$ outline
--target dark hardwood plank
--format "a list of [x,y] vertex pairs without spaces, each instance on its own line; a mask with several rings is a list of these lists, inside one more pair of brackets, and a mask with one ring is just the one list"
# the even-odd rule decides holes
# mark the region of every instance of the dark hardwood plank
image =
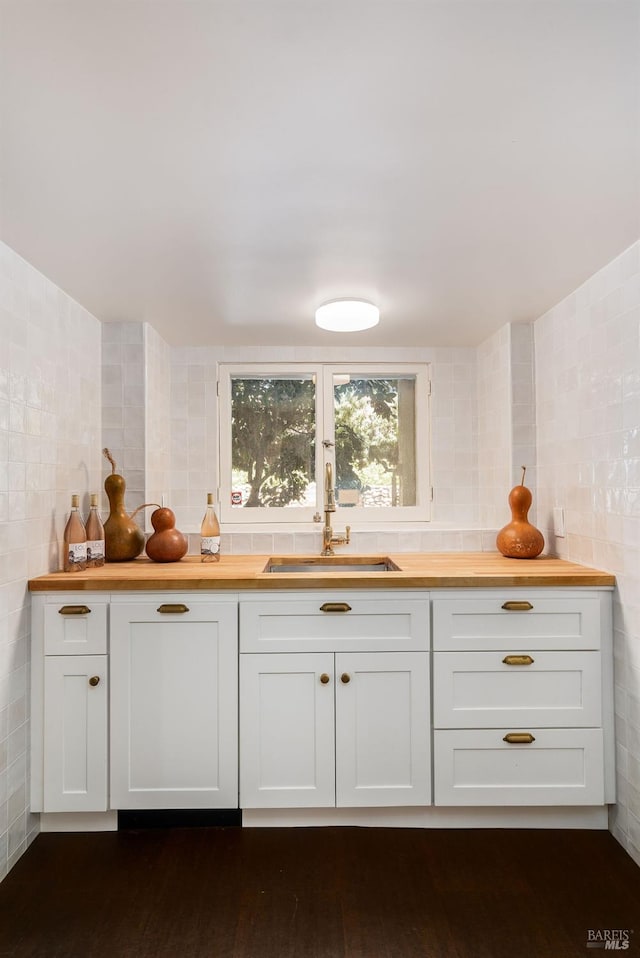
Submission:
[[627,955],[640,955],[640,870],[608,832],[590,831],[356,829],[246,829],[221,827],[130,830],[99,834],[40,835],[0,886],[0,958],[517,958],[571,958],[595,953],[587,947],[588,930],[623,929],[632,933]]

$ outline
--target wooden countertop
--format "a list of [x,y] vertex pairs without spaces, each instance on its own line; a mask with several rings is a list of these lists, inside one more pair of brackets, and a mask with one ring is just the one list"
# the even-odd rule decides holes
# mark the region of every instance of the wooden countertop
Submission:
[[[556,558],[540,557],[531,560],[509,559],[497,553],[466,553],[405,553],[389,554],[399,571],[380,572],[344,571],[333,571],[321,567],[311,572],[267,573],[263,571],[269,559],[267,555],[224,555],[219,562],[201,563],[199,556],[189,556],[175,563],[155,563],[143,557],[130,562],[108,563],[103,567],[79,573],[55,572],[30,580],[29,587],[32,592],[53,591],[77,591],[250,590],[338,588],[365,589],[369,588],[404,589],[480,588],[510,586],[558,586],[573,587],[614,586],[616,577],[608,573]],[[348,564],[351,558],[347,553],[336,556],[336,561]],[[300,563],[305,556],[289,556],[290,561]],[[373,559],[388,554],[379,552]]]

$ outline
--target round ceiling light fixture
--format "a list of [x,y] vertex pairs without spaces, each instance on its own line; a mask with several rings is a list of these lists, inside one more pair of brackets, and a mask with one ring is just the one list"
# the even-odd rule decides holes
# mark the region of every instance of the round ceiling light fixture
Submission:
[[315,315],[315,322],[320,328],[331,331],[344,332],[358,331],[370,328],[378,324],[379,320],[379,309],[374,305],[365,301],[354,299],[345,299],[328,302],[317,308]]

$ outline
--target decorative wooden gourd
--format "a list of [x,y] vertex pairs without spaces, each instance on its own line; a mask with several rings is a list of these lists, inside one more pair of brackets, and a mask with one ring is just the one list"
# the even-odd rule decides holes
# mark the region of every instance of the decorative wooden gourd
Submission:
[[500,552],[506,557],[530,559],[538,556],[544,548],[544,538],[541,532],[528,521],[528,513],[533,499],[530,490],[524,486],[526,467],[523,466],[521,484],[513,488],[509,495],[509,504],[512,514],[512,521],[501,529],[497,536],[496,544]]
[[157,562],[171,562],[180,560],[186,553],[188,549],[188,541],[186,536],[175,528],[175,516],[172,510],[166,507],[156,508],[151,517],[151,522],[155,531],[149,538],[146,545],[146,552],[149,558]]
[[112,466],[112,474],[106,478],[104,485],[109,501],[110,509],[109,516],[104,524],[105,542],[105,561],[127,561],[136,558],[144,549],[145,535],[134,520],[135,514],[145,506],[141,506],[130,515],[126,513],[124,506],[124,497],[126,486],[124,478],[116,472],[116,464],[107,448],[102,451]]

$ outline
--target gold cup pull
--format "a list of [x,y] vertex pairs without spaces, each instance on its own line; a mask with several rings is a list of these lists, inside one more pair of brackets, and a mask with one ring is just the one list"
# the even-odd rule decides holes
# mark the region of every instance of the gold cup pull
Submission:
[[95,687],[99,684],[100,680],[100,676],[92,676],[89,680],[89,684],[91,687]]
[[529,611],[533,609],[533,605],[527,601],[507,601],[502,604],[502,609],[508,611]]
[[530,744],[535,741],[535,737],[530,733],[522,733],[510,732],[503,737],[503,741],[510,744]]
[[320,682],[324,685],[328,684],[330,682],[330,678],[329,674],[325,673],[322,673],[320,677]]
[[84,615],[88,614],[92,611],[88,606],[84,605],[65,605],[58,610],[59,614],[64,615]]
[[167,614],[176,614],[185,613],[189,612],[189,608],[185,604],[181,603],[175,604],[162,604],[157,610],[158,613]]
[[328,613],[342,613],[351,611],[351,606],[345,602],[326,602],[320,607],[320,611]]
[[526,666],[534,663],[534,659],[528,654],[522,655],[508,655],[504,657],[502,661],[504,664],[518,666]]
[[349,683],[351,678],[349,674],[345,672],[346,673],[342,673],[341,677],[341,681],[344,685]]

